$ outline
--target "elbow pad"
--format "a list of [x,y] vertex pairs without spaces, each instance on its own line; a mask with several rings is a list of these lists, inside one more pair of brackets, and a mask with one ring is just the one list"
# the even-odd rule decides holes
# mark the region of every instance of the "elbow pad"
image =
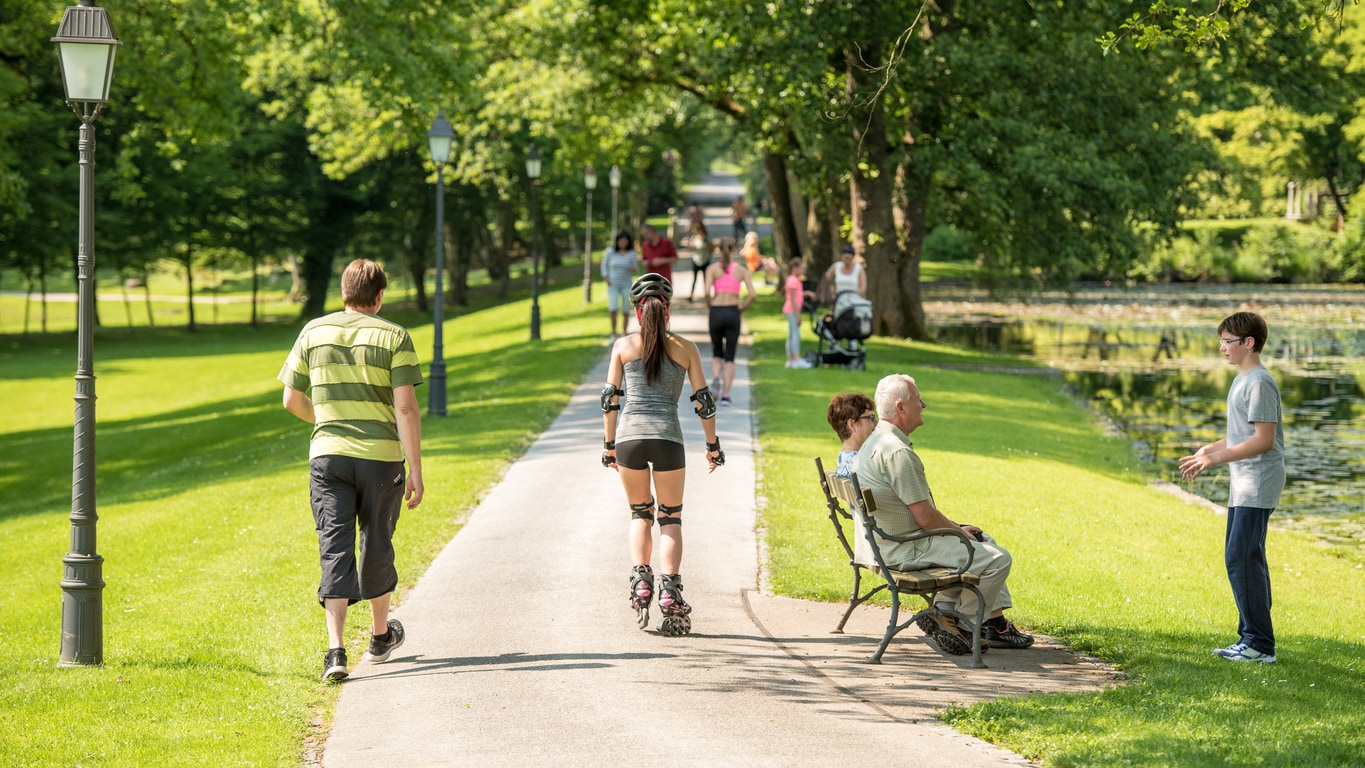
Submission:
[[708,387],[703,387],[692,394],[690,400],[698,403],[697,415],[702,419],[710,419],[715,417],[717,410],[715,398]]
[[607,383],[601,391],[601,409],[604,414],[609,413],[614,410],[620,410],[620,406],[619,402],[612,402],[613,398],[618,398],[625,395],[625,391],[620,389],[611,383]]

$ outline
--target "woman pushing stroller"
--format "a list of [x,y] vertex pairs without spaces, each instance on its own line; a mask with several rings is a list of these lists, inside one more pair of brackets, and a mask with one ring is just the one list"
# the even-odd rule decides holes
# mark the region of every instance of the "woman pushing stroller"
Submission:
[[672,290],[670,281],[652,272],[635,281],[629,291],[641,329],[638,334],[622,337],[613,344],[607,382],[601,396],[605,433],[602,465],[618,470],[632,514],[628,539],[633,566],[630,579],[631,601],[641,630],[649,624],[649,607],[656,591],[651,563],[654,548],[653,525],[658,514],[661,577],[658,586],[659,610],[663,617],[658,629],[664,635],[683,635],[691,630],[690,607],[682,597],[680,570],[683,549],[681,519],[685,473],[685,455],[677,405],[685,376],[693,391],[691,398],[705,434],[709,472],[725,463],[715,427],[716,401],[706,382],[697,345],[668,331]]

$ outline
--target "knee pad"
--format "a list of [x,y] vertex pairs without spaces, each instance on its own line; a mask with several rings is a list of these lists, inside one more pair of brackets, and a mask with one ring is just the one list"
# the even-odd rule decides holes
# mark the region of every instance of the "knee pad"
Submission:
[[647,502],[629,505],[632,511],[632,519],[644,519],[653,522],[655,518],[654,513],[654,499]]
[[661,528],[667,525],[680,525],[681,521],[680,514],[683,508],[682,503],[675,506],[660,504],[658,506],[659,514],[658,523]]

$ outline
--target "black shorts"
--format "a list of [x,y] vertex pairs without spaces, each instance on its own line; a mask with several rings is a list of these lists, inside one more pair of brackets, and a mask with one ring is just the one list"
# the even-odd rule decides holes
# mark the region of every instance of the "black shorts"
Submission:
[[685,455],[684,446],[680,443],[662,439],[642,439],[618,443],[616,449],[617,464],[622,467],[634,470],[643,470],[651,468],[655,471],[672,471],[685,468]]
[[[386,462],[339,456],[320,456],[310,461],[310,493],[319,545],[321,577],[318,593],[319,601],[330,598],[346,598],[349,604],[382,596],[393,591],[398,583],[392,539],[400,514],[405,493],[405,468],[403,462]],[[357,532],[361,557],[357,563]]]
[[713,357],[720,358],[726,362],[734,362],[741,329],[741,314],[738,306],[715,306],[710,309],[709,318],[709,327],[713,350]]

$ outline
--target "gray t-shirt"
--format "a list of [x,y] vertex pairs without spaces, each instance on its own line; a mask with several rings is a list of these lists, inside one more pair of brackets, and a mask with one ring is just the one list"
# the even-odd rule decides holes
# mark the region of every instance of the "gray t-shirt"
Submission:
[[1226,447],[1231,448],[1253,437],[1256,422],[1273,423],[1275,427],[1274,445],[1271,449],[1257,456],[1228,463],[1231,477],[1228,507],[1242,506],[1269,509],[1277,508],[1286,477],[1281,401],[1277,384],[1265,367],[1259,366],[1237,376],[1230,387],[1227,399]]
[[617,427],[617,444],[631,440],[660,439],[683,444],[683,436],[679,419],[679,399],[687,370],[665,355],[658,380],[652,386],[645,383],[643,361],[639,359],[625,363],[623,381],[626,394],[621,400],[621,409]]

